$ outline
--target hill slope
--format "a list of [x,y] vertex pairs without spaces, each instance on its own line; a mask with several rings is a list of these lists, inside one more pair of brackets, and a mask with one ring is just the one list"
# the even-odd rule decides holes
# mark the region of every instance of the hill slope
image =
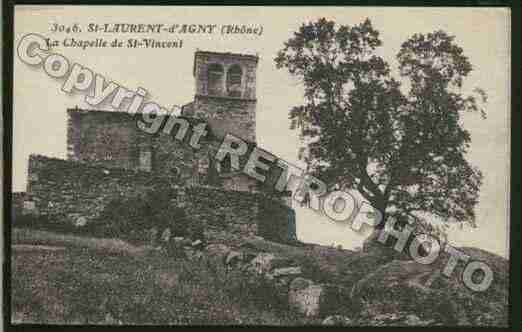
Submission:
[[149,246],[134,246],[120,240],[87,238],[25,229],[13,229],[12,259],[12,323],[99,324],[160,324],[293,325],[316,324],[373,325],[477,325],[507,326],[508,262],[500,257],[474,248],[461,248],[468,254],[488,263],[494,270],[495,278],[491,287],[485,293],[473,293],[461,284],[459,270],[450,279],[439,273],[444,261],[428,266],[409,261],[392,259],[377,252],[355,252],[314,245],[293,246],[274,243],[258,237],[240,238],[224,233],[208,234],[209,241],[204,246],[200,243],[178,238],[174,251],[158,250]]

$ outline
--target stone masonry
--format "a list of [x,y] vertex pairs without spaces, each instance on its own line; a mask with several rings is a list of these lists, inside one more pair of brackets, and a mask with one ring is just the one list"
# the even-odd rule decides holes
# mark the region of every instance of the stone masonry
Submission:
[[[280,175],[275,171],[267,175],[268,180],[263,185],[240,171],[232,170],[228,158],[218,163],[214,157],[226,133],[231,133],[247,142],[250,152],[256,145],[255,117],[256,111],[256,73],[258,57],[251,55],[197,51],[194,58],[195,99],[183,107],[180,118],[190,124],[183,140],[174,138],[182,126],[176,125],[166,132],[164,124],[155,135],[139,129],[137,123],[142,115],[123,112],[80,109],[76,107],[67,110],[67,160],[62,160],[32,155],[29,160],[27,193],[17,206],[28,207],[33,213],[51,216],[58,222],[65,221],[74,223],[76,219],[91,220],[97,217],[109,201],[138,194],[154,187],[154,179],[162,178],[172,184],[186,188],[190,203],[187,208],[192,216],[209,222],[232,226],[225,229],[256,234],[260,232],[273,239],[284,240],[289,231],[295,235],[295,224],[288,226],[289,215],[295,216],[282,196],[271,191],[266,183],[273,183]],[[203,122],[207,124],[207,133],[200,141],[200,148],[196,149],[188,145],[194,126]],[[248,154],[239,159],[243,166]],[[274,221],[277,226],[269,226]]]

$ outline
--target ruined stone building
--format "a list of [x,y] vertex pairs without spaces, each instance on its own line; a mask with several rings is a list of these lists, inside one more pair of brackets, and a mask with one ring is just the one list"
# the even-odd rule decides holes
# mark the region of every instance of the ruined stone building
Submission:
[[257,56],[239,54],[196,51],[194,60],[193,73],[195,80],[195,99],[182,107],[181,117],[188,119],[193,123],[199,120],[206,121],[210,131],[201,150],[195,151],[184,142],[179,142],[172,139],[172,135],[161,133],[153,137],[137,128],[135,116],[124,112],[110,112],[75,109],[68,109],[68,159],[111,167],[118,167],[176,175],[195,183],[205,184],[211,166],[219,175],[219,182],[227,189],[243,191],[256,191],[256,181],[238,172],[231,172],[228,163],[218,164],[212,162],[212,156],[226,134],[230,133],[253,144],[256,142],[256,80]]
[[[227,193],[240,192],[244,194],[234,196],[236,200],[247,199],[248,204],[239,204],[244,215],[252,223],[256,223],[256,216],[261,214],[254,195],[270,196],[282,206],[281,223],[286,226],[290,199],[265,190],[280,174],[272,171],[264,185],[239,171],[231,169],[229,159],[219,163],[213,159],[226,133],[230,133],[245,140],[251,148],[256,147],[256,73],[258,57],[251,55],[196,51],[192,70],[195,81],[195,93],[193,101],[183,106],[180,118],[190,123],[189,132],[197,123],[206,122],[208,133],[200,142],[200,149],[195,149],[188,144],[191,133],[187,133],[183,142],[173,138],[181,127],[176,125],[172,131],[161,129],[153,135],[138,128],[137,121],[141,115],[119,112],[73,108],[67,110],[67,160],[63,161],[40,156],[31,156],[29,162],[27,191],[25,198],[37,213],[58,215],[63,219],[83,217],[95,218],[110,198],[132,195],[154,186],[154,181],[169,182],[189,189],[198,211],[205,208],[200,199],[211,191],[215,197],[227,197]],[[229,220],[235,219],[232,213]]]

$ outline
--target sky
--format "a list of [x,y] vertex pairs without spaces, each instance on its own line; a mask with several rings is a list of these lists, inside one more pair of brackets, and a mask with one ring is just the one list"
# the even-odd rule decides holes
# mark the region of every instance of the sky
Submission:
[[[324,17],[340,24],[355,25],[368,18],[379,32],[383,44],[378,53],[396,70],[397,64],[395,57],[402,43],[414,33],[427,33],[442,29],[456,37],[455,41],[463,48],[474,68],[463,86],[468,93],[478,86],[488,94],[487,119],[482,119],[479,114],[465,114],[462,125],[470,131],[472,140],[468,159],[484,173],[484,181],[476,211],[478,228],[451,228],[449,235],[450,242],[458,246],[474,246],[505,256],[509,256],[510,92],[510,11],[502,8],[310,7],[216,7],[38,6],[15,6],[15,49],[23,35],[35,33],[58,40],[69,38],[92,40],[103,38],[107,40],[151,37],[162,40],[183,40],[183,48],[161,49],[93,48],[86,49],[58,46],[53,49],[73,62],[77,62],[132,90],[142,87],[148,91],[151,99],[163,106],[183,105],[193,99],[195,86],[192,70],[194,51],[199,50],[256,54],[260,57],[257,70],[257,95],[256,136],[258,145],[282,159],[300,165],[297,154],[300,145],[297,132],[289,130],[288,109],[303,103],[302,85],[284,70],[275,68],[274,57],[301,24]],[[32,68],[14,56],[13,164],[13,191],[25,191],[28,156],[33,153],[66,159],[66,108],[77,106],[87,108],[83,93],[67,94],[60,90],[63,80],[50,78],[41,67]],[[87,25],[96,23],[193,24],[236,24],[263,28],[262,35],[180,34],[107,34],[87,32]],[[348,249],[360,247],[366,235],[353,232],[345,225],[335,223],[313,211],[294,204],[297,216],[297,237],[303,241],[328,245],[339,244]],[[52,32],[54,25],[72,26],[75,22],[84,30],[80,33]]]

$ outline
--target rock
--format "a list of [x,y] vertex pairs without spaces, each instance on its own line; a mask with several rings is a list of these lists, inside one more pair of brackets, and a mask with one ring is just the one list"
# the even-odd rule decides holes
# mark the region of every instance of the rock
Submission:
[[475,248],[455,248],[471,257],[470,261],[480,260],[488,265],[492,269],[494,277],[493,282],[485,292],[475,292],[467,288],[462,281],[462,274],[465,264],[459,263],[449,278],[441,273],[449,258],[443,253],[433,264],[425,265],[412,261],[395,260],[382,266],[356,282],[351,291],[351,299],[360,299],[361,311],[368,313],[367,317],[375,317],[389,312],[400,313],[397,321],[404,325],[474,325],[507,326],[508,314],[508,276],[509,266],[506,260],[499,256]]
[[[288,265],[295,264],[290,258],[277,255],[275,255],[272,253],[263,252],[256,255],[250,262],[251,265],[255,267],[259,274],[264,274],[268,273],[272,270],[278,268],[284,267],[288,267]],[[248,255],[247,253],[244,255]]]
[[285,276],[277,279],[275,279],[273,286],[274,286],[275,292],[277,298],[280,303],[287,303],[288,299],[289,285],[291,280],[289,276]]
[[205,250],[208,252],[209,256],[222,264],[226,263],[225,262],[225,259],[230,251],[229,247],[223,244],[211,244],[206,246]]
[[183,247],[180,241],[176,241],[176,239],[175,238],[170,241],[166,243],[166,251],[170,256],[175,257],[180,257],[178,258],[185,257],[185,255],[183,249]]
[[374,319],[381,321],[395,321],[399,320],[399,315],[395,313],[387,313],[383,314],[375,315]]
[[298,277],[292,281],[289,288],[288,299],[289,305],[300,313],[305,315],[307,317],[316,317],[319,315],[320,303],[320,299],[322,292],[322,286],[315,284],[310,280]]
[[256,276],[258,272],[257,271],[252,264],[244,264],[244,265],[240,267],[240,270],[247,275],[250,274],[256,274]]
[[112,313],[107,312],[105,316],[105,323],[112,325],[117,324],[122,324],[122,322],[121,321],[114,318],[111,314]]
[[272,262],[275,258],[275,255],[274,255],[270,253],[259,253],[251,262],[251,264],[254,268],[258,274],[267,273],[272,269]]
[[158,230],[156,227],[152,227],[149,231],[149,242],[152,247],[156,247],[157,246],[156,243],[158,235]]
[[293,280],[290,285],[290,289],[293,290],[299,290],[304,289],[313,283],[309,280],[304,278],[298,277],[294,279]]
[[191,246],[193,242],[189,239],[184,237],[173,237],[174,242],[181,244],[183,246]]
[[298,275],[302,273],[301,268],[299,267],[286,267],[284,268],[278,268],[273,270],[271,274],[274,277],[279,277],[291,275]]
[[351,299],[350,294],[351,288],[347,288],[339,284],[335,283],[329,283],[325,284],[321,284],[323,290],[321,294],[320,305],[320,312],[322,316],[334,316],[339,314],[348,312],[353,313],[353,308],[357,308],[357,303]]
[[84,216],[80,216],[74,220],[74,225],[77,227],[82,227],[86,225],[87,224],[87,220]]
[[163,232],[161,236],[161,240],[164,242],[166,242],[170,241],[171,237],[171,232],[170,228],[167,227]]
[[240,251],[242,252],[243,260],[245,261],[249,261],[249,262],[253,260],[257,255],[257,253],[255,252],[250,251],[246,250],[248,251]]
[[176,274],[172,272],[168,271],[161,271],[155,275],[156,281],[163,289],[169,289],[173,288],[178,284],[179,276]]
[[418,316],[414,315],[407,315],[406,317],[405,324],[409,326],[425,326],[430,325],[435,321],[433,320],[429,320],[425,321],[421,320]]
[[399,314],[395,313],[387,313],[385,314],[371,315],[364,318],[358,320],[356,325],[361,326],[393,326],[400,325],[400,318]]
[[333,315],[326,318],[322,321],[322,325],[331,326],[348,326],[352,324],[351,320],[348,318],[344,316],[338,315]]
[[239,252],[235,251],[231,251],[227,254],[225,262],[226,265],[232,265],[241,261],[242,259],[242,254]]
[[[469,320],[469,324],[483,326],[493,326],[508,327],[509,302],[509,261],[500,256],[481,249],[469,247],[461,247],[456,249],[469,256],[471,261],[479,261],[484,263],[490,267],[493,273],[493,280],[489,288],[482,292],[476,292],[467,288],[462,281],[462,276],[465,264],[458,264],[450,278],[443,278],[443,282],[434,283],[434,287],[443,291],[447,290],[448,296],[453,296],[460,307],[465,308],[461,312],[465,314]],[[442,263],[446,263],[449,258],[443,257]]]
[[447,325],[453,325],[457,323],[456,311],[451,299],[444,296],[439,292],[423,286],[421,279],[427,278],[434,271],[433,267],[417,263],[413,261],[404,261],[394,260],[378,269],[356,283],[353,287],[351,293],[351,298],[361,300],[362,311],[366,311],[379,322],[383,320],[390,321],[401,320],[401,316],[394,319],[383,317],[391,312],[396,313],[401,312],[404,319],[408,313],[419,316],[429,315],[428,319]]
[[185,252],[186,257],[190,260],[198,260],[202,258],[203,257],[203,253],[201,251],[190,248],[191,249],[187,249]]
[[193,256],[195,252],[193,249],[194,248],[188,247],[183,247],[184,253],[185,253],[185,257],[190,258],[188,259],[192,259]]

